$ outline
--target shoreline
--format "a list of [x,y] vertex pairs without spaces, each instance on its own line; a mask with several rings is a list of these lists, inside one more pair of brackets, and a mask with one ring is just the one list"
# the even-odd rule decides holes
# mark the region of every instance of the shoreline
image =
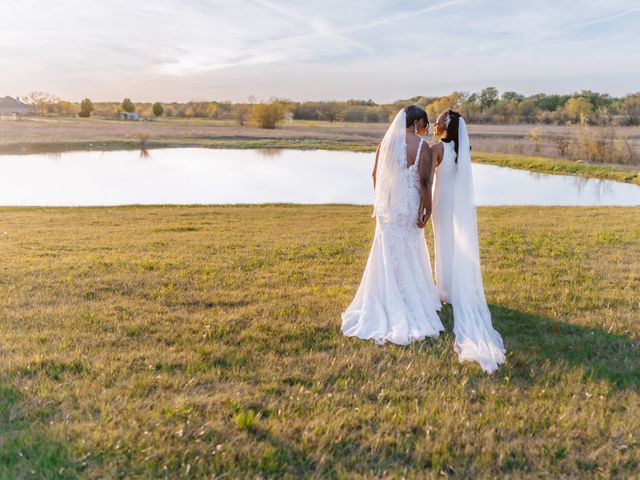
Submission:
[[[478,151],[473,153],[473,161],[477,163],[493,165],[540,173],[556,175],[572,175],[640,185],[640,167],[599,164],[527,155]],[[350,142],[330,141],[320,141],[316,138],[299,138],[295,140],[275,138],[235,138],[223,138],[181,141],[170,140],[150,141],[145,144],[145,150],[179,148],[242,149],[275,149],[346,151],[361,153],[373,153],[376,145]],[[117,141],[92,141],[58,142],[52,143],[24,142],[0,145],[0,155],[58,154],[67,152],[94,151],[141,150],[141,142],[132,140],[119,140]]]

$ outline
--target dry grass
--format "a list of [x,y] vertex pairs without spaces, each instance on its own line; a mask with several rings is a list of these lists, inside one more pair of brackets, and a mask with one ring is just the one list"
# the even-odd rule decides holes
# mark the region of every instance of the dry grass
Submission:
[[[246,125],[240,126],[230,121],[199,119],[161,119],[151,122],[128,122],[112,120],[86,119],[59,117],[34,117],[18,121],[4,121],[0,123],[0,152],[10,153],[19,152],[22,147],[28,149],[37,146],[53,148],[64,145],[82,148],[125,144],[130,141],[135,145],[135,139],[141,134],[151,134],[152,146],[195,144],[203,144],[221,142],[223,146],[234,141],[254,142],[258,140],[281,141],[295,141],[314,149],[314,143],[329,144],[342,144],[346,149],[359,147],[375,148],[388,125],[384,123],[356,123],[312,121],[285,122],[279,129],[267,130]],[[535,125],[478,125],[469,125],[472,142],[476,151],[534,154],[534,142],[527,137]],[[578,133],[574,127],[539,125],[543,138],[540,146],[542,155],[554,157],[559,155],[553,139],[558,136],[573,138]],[[616,127],[616,133],[626,137],[636,146],[640,140],[640,127]]]
[[478,210],[485,288],[495,322],[509,350],[507,365],[488,377],[475,364],[460,364],[452,350],[451,311],[443,312],[447,334],[407,347],[379,345],[341,336],[339,315],[354,295],[369,250],[373,227],[368,206],[262,206],[215,207],[7,208],[0,209],[0,478],[303,478],[400,478],[471,477],[632,478],[640,475],[640,208],[558,208],[485,207]]
[[372,150],[381,138],[386,128],[385,124],[355,124],[315,122],[290,122],[277,129],[262,129],[246,125],[240,126],[231,122],[208,120],[165,119],[152,122],[131,122],[110,120],[67,118],[36,118],[19,121],[0,121],[0,153],[21,153],[92,149],[137,148],[139,135],[148,135],[147,148],[173,146],[203,146],[241,148],[271,147],[276,148],[327,148],[351,150]]

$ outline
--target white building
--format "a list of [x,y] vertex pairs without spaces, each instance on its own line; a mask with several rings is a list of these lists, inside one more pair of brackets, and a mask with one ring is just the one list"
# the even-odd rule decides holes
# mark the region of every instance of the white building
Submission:
[[0,117],[5,117],[16,118],[28,114],[28,105],[20,101],[19,97],[15,98],[9,96],[3,97],[5,98],[0,98]]
[[137,121],[139,120],[139,116],[138,112],[120,112],[119,115],[119,119],[122,120],[130,120]]

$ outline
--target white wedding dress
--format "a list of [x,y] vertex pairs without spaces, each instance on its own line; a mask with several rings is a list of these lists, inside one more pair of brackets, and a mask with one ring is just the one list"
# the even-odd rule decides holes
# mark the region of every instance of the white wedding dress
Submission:
[[454,246],[453,209],[454,190],[456,170],[456,155],[453,142],[442,142],[444,153],[441,163],[435,169],[435,182],[433,196],[432,224],[434,236],[435,269],[436,287],[441,300],[451,303],[451,290]]
[[[354,299],[342,316],[342,331],[344,335],[373,340],[380,345],[387,341],[397,344],[405,345],[428,336],[438,336],[444,327],[437,313],[441,306],[433,280],[429,254],[423,230],[416,225],[420,203],[420,186],[418,170],[422,139],[414,163],[407,168],[405,126],[402,126],[404,156],[397,163],[406,167],[399,171],[395,188],[406,188],[406,207],[392,215],[376,214],[376,227],[372,246],[361,282]],[[402,201],[404,192],[393,197]],[[375,190],[382,190],[379,184]]]
[[443,142],[444,156],[435,173],[432,220],[435,248],[436,288],[441,299],[452,305],[453,311],[455,342],[454,349],[458,354],[460,361],[476,361],[488,373],[495,371],[505,360],[506,352],[501,335],[493,328],[491,316],[485,298],[480,265],[476,210],[471,167],[471,158],[468,134],[464,119],[460,117],[458,156],[455,151],[453,142]]

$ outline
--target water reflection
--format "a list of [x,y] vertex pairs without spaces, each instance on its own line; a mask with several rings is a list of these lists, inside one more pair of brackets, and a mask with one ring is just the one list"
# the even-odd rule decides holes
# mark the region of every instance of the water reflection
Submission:
[[[371,175],[374,154],[315,150],[311,151],[269,149],[255,150],[231,150],[192,148],[147,150],[142,138],[140,151],[90,152],[70,152],[53,155],[0,155],[0,205],[88,205],[151,204],[198,204],[265,203],[275,202],[372,204],[373,199]],[[488,165],[473,165],[477,201],[481,205],[640,205],[640,186],[571,176],[554,176]]]
[[149,151],[144,147],[142,147],[139,152],[139,157],[140,159],[145,160],[150,159],[151,155]]
[[147,148],[148,140],[151,135],[147,132],[141,132],[137,134],[140,143],[140,147],[139,158],[145,160],[150,158],[150,154]]
[[256,152],[263,157],[268,158],[276,158],[281,156],[283,152],[283,149],[275,148],[259,148],[261,149],[256,149]]

